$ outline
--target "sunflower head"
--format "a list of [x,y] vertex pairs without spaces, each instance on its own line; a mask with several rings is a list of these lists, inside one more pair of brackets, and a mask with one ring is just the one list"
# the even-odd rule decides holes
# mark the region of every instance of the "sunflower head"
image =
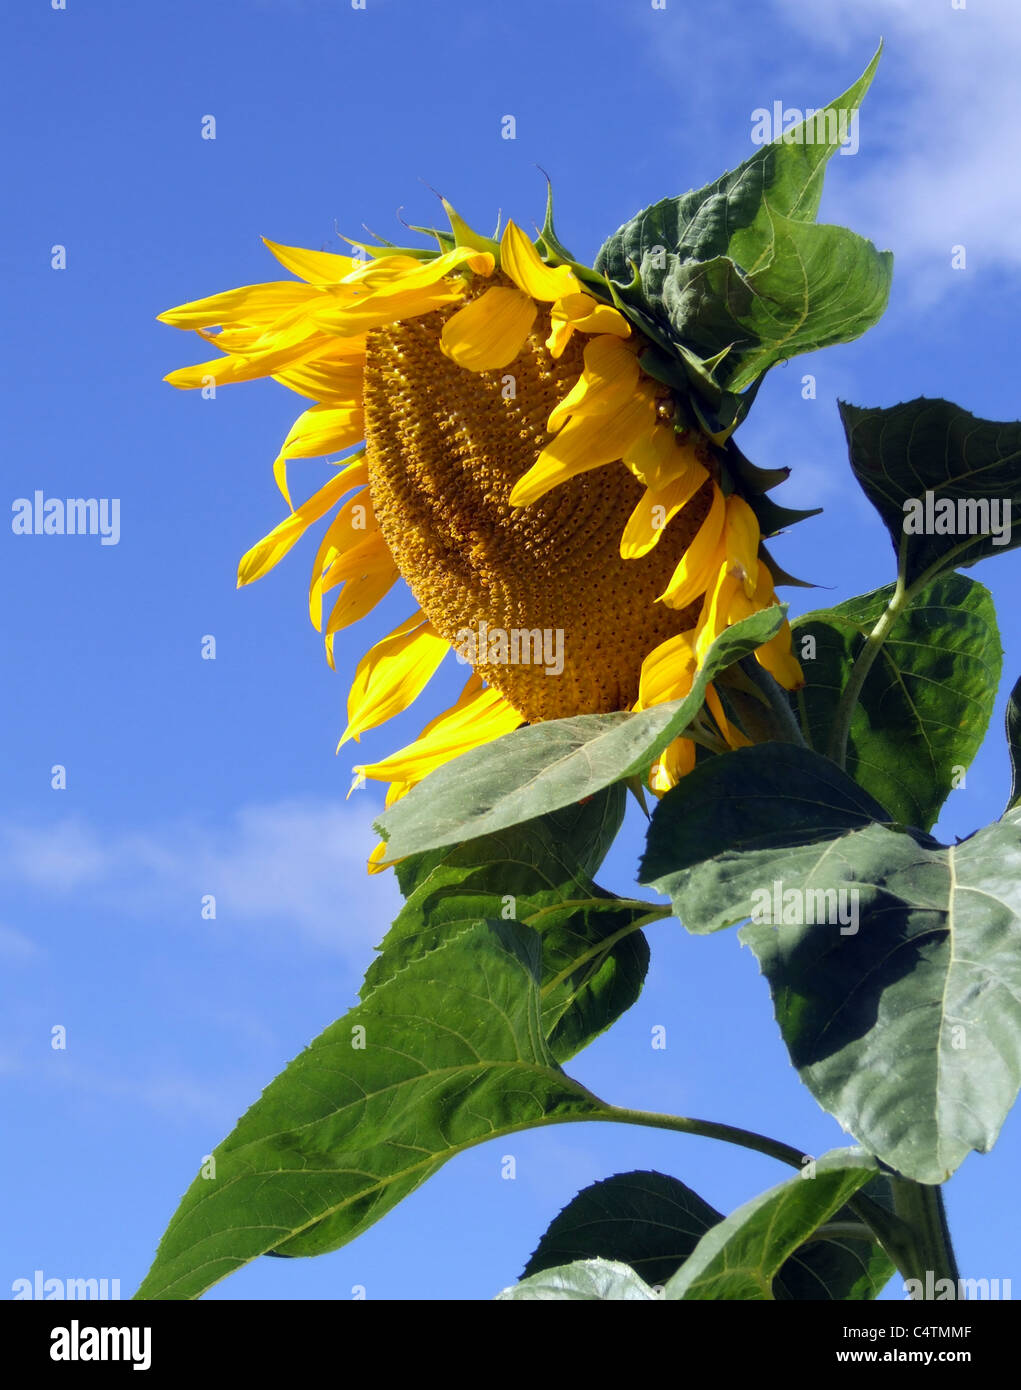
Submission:
[[[239,585],[253,581],[274,566],[312,523],[332,511],[312,567],[309,609],[332,664],[336,635],[366,616],[401,579],[410,591],[409,615],[361,657],[350,692],[344,744],[410,706],[451,651],[472,668],[461,697],[406,748],[355,773],[389,783],[388,805],[448,758],[527,722],[649,706],[686,695],[712,641],[729,625],[776,602],[772,565],[762,543],[765,489],[779,479],[750,466],[693,385],[688,362],[669,355],[606,278],[568,257],[548,223],[535,242],[512,221],[496,239],[480,236],[445,203],[451,228],[435,232],[438,250],[352,244],[353,256],[266,244],[295,279],[247,286],[169,310],[162,321],[198,331],[221,355],[167,377],[177,387],[215,386],[269,376],[312,401],[287,433],[273,466],[289,512],[239,563]],[[695,741],[725,749],[749,741],[721,681],[691,733],[672,744],[649,775],[652,789],[663,792],[695,764]],[[330,480],[298,507],[290,500],[288,461],[340,453]],[[788,691],[802,682],[787,623],[754,657]]]

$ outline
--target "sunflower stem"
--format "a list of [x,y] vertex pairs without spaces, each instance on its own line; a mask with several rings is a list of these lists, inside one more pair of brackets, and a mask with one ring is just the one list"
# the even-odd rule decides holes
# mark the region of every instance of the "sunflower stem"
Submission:
[[786,693],[773,676],[752,657],[745,657],[738,666],[764,696],[773,720],[778,741],[794,744],[802,747],[806,746],[804,735]]

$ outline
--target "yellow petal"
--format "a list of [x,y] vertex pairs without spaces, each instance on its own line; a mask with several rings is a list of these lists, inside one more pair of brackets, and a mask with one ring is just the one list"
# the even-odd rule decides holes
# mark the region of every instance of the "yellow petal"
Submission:
[[534,300],[553,301],[582,291],[581,283],[568,267],[551,267],[544,264],[534,246],[525,233],[509,220],[501,239],[500,267],[522,291]]
[[427,725],[417,740],[380,762],[357,766],[354,771],[374,780],[403,783],[405,792],[420,781],[434,768],[469,750],[508,733],[525,721],[494,688],[483,688],[477,675],[473,674],[455,705]]
[[694,768],[696,757],[696,745],[690,740],[680,737],[669,744],[651,770],[649,780],[649,786],[656,794],[661,794],[671,789],[684,776]]
[[574,332],[574,326],[569,320],[552,316],[551,321],[551,331],[546,341],[546,345],[551,357],[555,360],[560,359]]
[[320,593],[325,594],[349,580],[357,579],[369,570],[374,570],[385,567],[391,552],[379,530],[374,530],[363,538],[357,541],[335,557],[320,580]]
[[771,639],[756,650],[754,655],[758,663],[773,676],[785,690],[794,691],[804,687],[805,681],[801,667],[791,650],[791,632],[789,623],[785,620],[779,632]]
[[364,418],[360,402],[341,407],[317,405],[304,412],[293,424],[277,457],[283,459],[316,457],[349,447],[364,437]]
[[696,625],[696,655],[701,666],[710,646],[725,629],[732,600],[740,585],[739,569],[724,559],[720,565],[716,574],[706,592],[700,616]]
[[639,696],[633,708],[637,711],[650,708],[655,705],[683,698],[690,692],[696,669],[694,644],[694,631],[675,635],[657,646],[644,659],[640,673]]
[[565,296],[553,304],[551,311],[551,332],[546,344],[550,353],[555,359],[559,357],[574,331],[595,335],[611,335],[623,338],[630,336],[631,328],[626,318],[610,305],[602,304],[587,293],[578,293]]
[[245,356],[229,355],[192,366],[175,370],[163,379],[179,389],[197,389],[211,384],[224,385],[253,380],[273,375],[293,364],[327,349],[333,341],[326,333],[313,333],[296,342],[289,342],[272,350]]
[[634,352],[614,337],[604,335],[594,339],[586,345],[583,356],[584,369],[571,390],[550,414],[546,425],[550,432],[556,432],[572,416],[585,417],[605,415],[614,412],[638,389],[639,367]]
[[227,325],[266,326],[286,311],[322,298],[321,292],[311,286],[282,281],[245,286],[178,306],[158,315],[158,321],[184,329],[201,329]]
[[348,700],[348,725],[337,747],[401,713],[420,695],[450,649],[450,644],[443,640],[419,610],[367,652],[357,667]]
[[708,456],[703,440],[690,431],[678,434],[669,422],[658,420],[653,430],[639,439],[623,460],[639,481],[649,488],[662,488],[686,471],[691,462],[702,463]]
[[475,372],[496,370],[510,364],[520,353],[537,315],[537,305],[518,289],[497,286],[490,289],[455,313],[443,326],[440,341],[442,352],[460,366]]
[[751,746],[751,740],[739,729],[728,721],[718,694],[713,684],[709,683],[706,688],[706,703],[712,714],[726,742],[731,749]]
[[739,568],[741,581],[746,595],[751,598],[755,593],[758,580],[760,531],[758,520],[748,503],[735,492],[726,501],[725,536],[724,546],[728,559]]
[[316,555],[310,581],[310,618],[317,630],[321,630],[321,599],[324,583],[324,575],[342,554],[349,552],[369,538],[379,534],[367,486],[367,465],[363,454],[359,460],[362,471],[353,477],[353,485],[362,488],[339,511],[324,534]]
[[685,608],[705,592],[711,581],[716,577],[722,555],[720,544],[725,514],[725,502],[719,487],[714,483],[712,505],[698,532],[680,560],[666,589],[658,599],[674,609]]
[[353,300],[336,302],[313,311],[314,322],[319,328],[343,338],[350,338],[397,321],[422,316],[462,298],[465,288],[464,283],[443,280],[407,290],[396,285],[393,292],[372,292]]
[[694,459],[688,459],[686,470],[672,481],[658,489],[648,488],[632,513],[621,537],[620,554],[623,559],[638,558],[647,553],[655,546],[672,517],[686,505],[709,479],[709,472]]
[[274,567],[313,523],[325,514],[346,492],[359,485],[360,476],[365,470],[364,459],[359,459],[342,470],[245,554],[239,562],[237,584],[239,588],[261,577]]
[[330,339],[331,347],[307,359],[286,367],[281,371],[273,374],[273,378],[290,389],[321,404],[338,404],[361,400],[364,370],[364,350],[355,355],[346,350],[346,344],[338,350],[335,339]]
[[564,481],[605,464],[618,461],[640,433],[651,428],[655,417],[655,401],[641,392],[631,396],[612,416],[572,419],[540,454],[536,462],[517,482],[508,498],[512,506],[528,505]]
[[363,618],[390,590],[399,577],[399,572],[389,553],[380,548],[367,557],[357,574],[347,579],[330,615],[325,636],[325,645],[329,664],[333,669],[333,640],[336,632]]
[[262,238],[263,242],[280,263],[303,280],[312,283],[338,283],[363,264],[361,259],[339,254],[287,246]]
[[[459,246],[428,261],[415,261],[413,267],[396,276],[381,276],[377,271],[375,277],[366,275],[366,282],[372,284],[374,298],[398,294],[404,294],[434,285],[445,277],[466,264],[473,273],[489,277],[495,268],[495,258],[491,253],[466,246]],[[375,264],[386,266],[384,261]]]

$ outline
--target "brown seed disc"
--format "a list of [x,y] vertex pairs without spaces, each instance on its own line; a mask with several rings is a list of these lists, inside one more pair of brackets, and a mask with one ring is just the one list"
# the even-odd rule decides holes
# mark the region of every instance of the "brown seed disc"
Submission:
[[[530,721],[630,708],[637,696],[641,661],[657,644],[695,624],[701,601],[679,611],[655,602],[708,510],[712,493],[708,483],[669,525],[649,555],[625,562],[619,555],[620,536],[644,489],[622,463],[610,464],[566,482],[527,507],[511,507],[507,500],[514,483],[530,468],[551,437],[545,428],[548,415],[579,378],[586,335],[575,334],[560,359],[553,361],[543,343],[549,332],[549,311],[541,307],[531,336],[515,361],[501,370],[474,374],[443,355],[438,340],[443,323],[460,305],[371,332],[368,337],[364,381],[367,457],[371,496],[381,532],[419,605],[443,638],[457,644],[461,631],[487,625],[488,641],[480,655],[496,655],[494,633],[547,630],[553,654],[560,631],[563,673],[549,674],[527,639],[519,644],[519,662],[480,661],[475,669]],[[506,279],[499,275],[473,286],[474,295]]]

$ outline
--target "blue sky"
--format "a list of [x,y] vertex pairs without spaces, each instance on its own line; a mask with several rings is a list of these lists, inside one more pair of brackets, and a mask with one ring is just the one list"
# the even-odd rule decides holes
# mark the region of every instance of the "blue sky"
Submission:
[[[251,590],[235,591],[236,559],[283,515],[269,465],[301,403],[273,382],[225,389],[211,402],[162,384],[166,371],[202,358],[200,343],[154,321],[171,304],[278,275],[259,237],[332,250],[366,224],[387,237],[438,214],[430,184],[487,232],[500,209],[526,227],[542,216],[545,168],[555,181],[560,236],[582,260],[640,206],[704,183],[748,156],[755,107],[823,105],[857,78],[883,34],[887,49],[862,115],[859,154],[833,158],[821,216],[846,223],[896,254],[890,311],[864,340],[791,362],[768,378],[740,442],[759,464],[794,468],[779,500],[827,510],[773,547],[785,567],[826,587],[793,594],[793,612],[842,600],[892,578],[890,544],[850,477],[835,400],[882,406],[922,394],[949,397],[986,418],[1016,419],[1021,127],[1009,119],[1021,54],[1021,17],[1010,0],[952,9],[950,0],[648,5],[647,0],[476,1],[349,0],[92,0],[24,0],[4,14],[8,188],[0,249],[7,292],[5,493],[120,498],[121,538],[0,535],[6,611],[3,722],[8,732],[0,823],[0,1076],[8,1125],[0,1296],[22,1275],[120,1278],[125,1295],[138,1284],[190,1174],[274,1074],[353,1000],[364,969],[400,900],[389,877],[362,874],[381,797],[372,787],[346,799],[352,758],[333,756],[354,663],[408,610],[406,596],[350,632],[331,674],[306,613],[309,543]],[[673,1172],[724,1211],[787,1175],[776,1163],[708,1141],[601,1125],[567,1125],[481,1146],[457,1159],[355,1244],[315,1261],[260,1260],[213,1290],[208,1298],[398,1298],[488,1298],[516,1277],[547,1223],[580,1187],[622,1169]],[[757,1128],[817,1154],[846,1140],[791,1071],[756,964],[731,933],[695,940],[672,921],[652,928],[653,967],[639,1005],[567,1069],[607,1100]],[[947,1189],[950,1216],[965,1275],[1021,1279],[1015,1179],[1021,1157],[1021,1120],[1013,1114],[991,1156],[972,1156]],[[987,746],[948,805],[939,832],[964,835],[1000,814],[1009,785],[1000,730],[1005,693],[1021,669],[1020,556],[1012,552],[970,570],[999,600],[1005,679]],[[465,674],[451,662],[430,702],[362,741],[375,757],[407,743]],[[642,824],[632,817],[600,877],[607,887],[632,892]],[[328,465],[295,465],[296,492],[317,486]],[[202,894],[217,894],[217,920],[201,919]],[[951,246],[966,246],[967,270],[951,270]],[[803,373],[817,376],[817,400],[801,398]],[[666,1051],[649,1046],[655,1024],[668,1027]],[[516,1156],[517,1179],[500,1179],[503,1154]],[[53,1026],[67,1028],[66,1051],[50,1048]],[[516,116],[517,139],[500,138],[504,115]],[[216,661],[200,657],[204,635],[216,636]],[[66,790],[49,785],[56,763],[67,767]],[[200,138],[204,116],[216,116],[216,141]],[[55,244],[66,246],[66,270],[50,268]]]

